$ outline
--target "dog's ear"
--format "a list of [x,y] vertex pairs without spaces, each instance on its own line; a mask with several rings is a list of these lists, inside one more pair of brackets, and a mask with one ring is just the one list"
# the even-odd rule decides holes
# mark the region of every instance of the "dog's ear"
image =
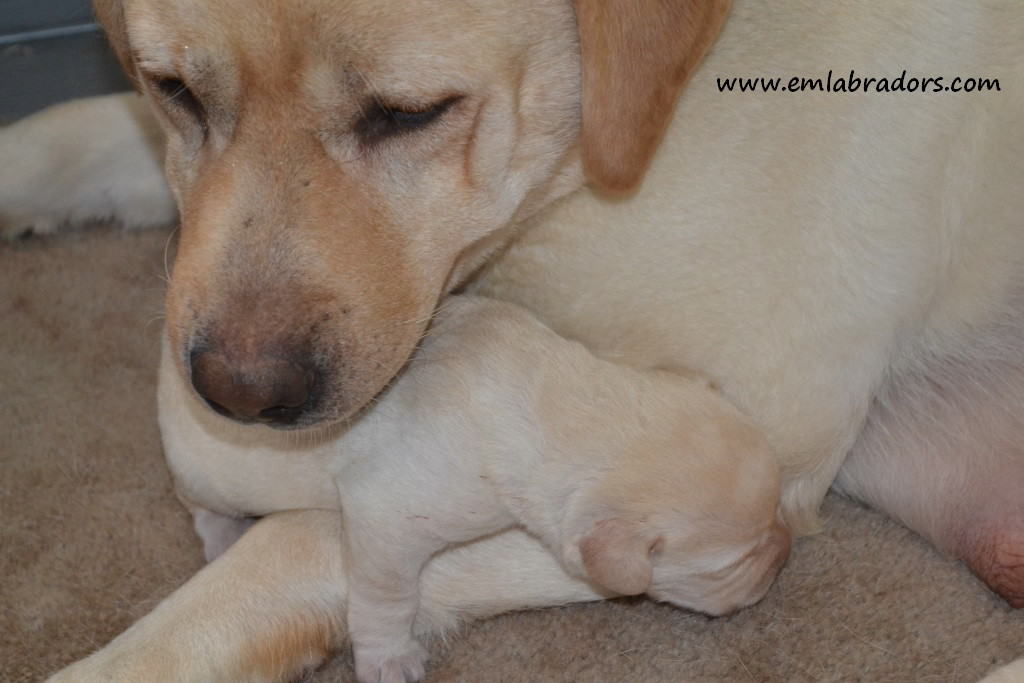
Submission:
[[135,82],[135,70],[129,44],[122,0],[93,0],[93,10],[98,21],[105,31],[109,41],[123,69],[131,79]]
[[720,31],[732,0],[574,0],[580,37],[582,68],[582,161],[588,180],[602,190],[619,193],[634,189],[642,179],[673,112],[680,91]]
[[634,595],[643,593],[650,587],[653,571],[651,555],[661,540],[644,524],[620,518],[599,520],[580,541],[579,548],[583,565],[590,580],[598,585],[623,595]]

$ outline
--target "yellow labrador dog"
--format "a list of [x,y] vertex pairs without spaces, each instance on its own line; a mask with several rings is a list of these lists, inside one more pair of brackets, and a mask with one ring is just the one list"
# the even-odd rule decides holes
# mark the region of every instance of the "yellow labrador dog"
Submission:
[[[782,471],[785,521],[796,532],[808,532],[831,484],[892,514],[968,565],[1013,605],[1024,605],[1024,450],[1024,171],[1024,9],[1018,0],[824,3],[811,0],[737,1],[728,20],[726,0],[432,0],[420,4],[362,0],[97,0],[97,12],[166,136],[166,172],[183,227],[167,303],[167,334],[161,382],[161,420],[170,464],[213,556],[242,530],[238,516],[271,514],[168,600],[105,648],[54,677],[59,681],[282,681],[341,645],[347,592],[330,464],[317,449],[388,386],[414,352],[439,301],[458,288],[519,304],[589,352],[638,372],[699,370],[765,431]],[[13,229],[94,215],[170,219],[170,203],[144,143],[158,133],[147,110],[123,97],[60,108],[6,131],[0,145],[25,163],[0,170],[0,209]],[[545,548],[521,531],[511,531],[439,554],[422,574],[417,629],[442,630],[463,617],[598,598],[592,586],[568,576]],[[828,70],[876,80],[869,92],[731,92],[720,83],[734,77],[826,78]],[[933,79],[926,92],[882,92],[877,83],[905,71]],[[937,87],[935,79],[997,79],[1001,87],[972,92]],[[627,403],[599,420],[638,419]]]

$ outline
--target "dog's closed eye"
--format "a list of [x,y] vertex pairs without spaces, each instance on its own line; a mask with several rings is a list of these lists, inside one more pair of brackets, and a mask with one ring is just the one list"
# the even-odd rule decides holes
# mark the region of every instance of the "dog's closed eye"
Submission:
[[383,140],[423,129],[438,120],[463,97],[456,95],[448,97],[422,109],[392,106],[376,100],[365,107],[361,116],[355,126],[355,132],[364,143],[372,144]]
[[205,108],[202,103],[192,90],[178,77],[155,77],[150,80],[154,88],[169,107],[176,111],[185,113],[205,131],[207,126],[207,117]]

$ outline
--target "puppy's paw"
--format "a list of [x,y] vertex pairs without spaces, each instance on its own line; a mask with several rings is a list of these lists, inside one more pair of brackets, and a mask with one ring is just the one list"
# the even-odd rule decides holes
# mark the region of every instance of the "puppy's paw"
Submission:
[[356,676],[359,683],[410,683],[422,680],[425,675],[425,664],[427,660],[427,652],[420,643],[410,638],[402,644],[387,648],[355,647],[355,662]]

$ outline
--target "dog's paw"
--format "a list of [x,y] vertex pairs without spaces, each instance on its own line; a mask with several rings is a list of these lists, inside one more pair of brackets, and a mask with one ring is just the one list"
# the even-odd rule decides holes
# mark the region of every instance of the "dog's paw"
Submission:
[[113,95],[78,100],[57,105],[0,129],[0,216],[0,239],[10,240],[34,234],[39,235],[101,222],[119,224],[128,229],[166,226],[174,223],[177,216],[176,204],[163,176],[162,134],[145,101],[133,95]]
[[425,675],[425,664],[427,660],[427,651],[416,640],[409,638],[402,646],[382,649],[359,647],[355,648],[355,662],[356,676],[359,683],[410,683],[422,680]]
[[56,232],[59,226],[56,221],[44,217],[32,218],[0,213],[0,240],[7,241],[16,241],[34,235],[40,235]]

